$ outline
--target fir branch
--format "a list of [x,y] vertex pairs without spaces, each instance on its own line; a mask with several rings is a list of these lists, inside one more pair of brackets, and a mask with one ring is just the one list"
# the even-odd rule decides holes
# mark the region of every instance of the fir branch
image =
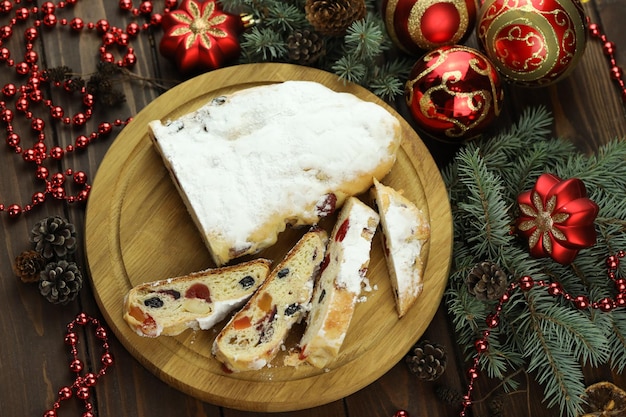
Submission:
[[370,80],[369,87],[377,96],[390,101],[396,97],[403,94],[405,85],[405,81],[409,73],[412,66],[411,62],[406,59],[392,59],[387,61],[380,67],[376,67],[375,75]]
[[503,196],[504,192],[500,179],[493,173],[487,170],[485,164],[477,151],[472,153],[461,150],[458,156],[459,164],[458,171],[459,179],[467,188],[467,194],[466,201],[458,202],[459,212],[456,214],[461,216],[463,222],[470,227],[465,237],[468,244],[473,245],[473,251],[479,259],[498,259],[502,246],[511,244],[512,237],[509,232],[511,222],[507,216],[508,209],[504,204]]
[[582,395],[585,389],[584,382],[577,377],[583,372],[580,363],[572,356],[569,346],[546,331],[543,316],[536,311],[541,309],[543,290],[538,288],[529,292],[527,299],[530,313],[526,322],[530,329],[524,345],[523,353],[528,359],[528,373],[536,372],[536,381],[544,387],[544,398],[549,408],[558,405],[562,416],[565,412],[572,416],[577,415],[581,411]]
[[346,47],[355,58],[367,61],[371,60],[381,54],[384,50],[388,49],[385,43],[384,27],[381,27],[380,23],[376,21],[371,13],[364,19],[353,22],[348,29],[344,38]]
[[626,356],[624,353],[626,350],[626,310],[622,309],[611,312],[612,322],[610,327],[608,336],[609,342],[608,347],[611,353],[610,358],[610,363],[615,372],[622,373],[626,368]]
[[369,83],[369,87],[375,95],[385,100],[391,100],[395,97],[402,94],[404,90],[404,83],[396,76],[388,74],[389,75],[380,76],[376,77]]
[[287,47],[285,41],[281,38],[280,34],[270,29],[266,28],[253,27],[249,32],[244,33],[241,45],[243,51],[248,60],[278,61],[283,58],[287,53]]
[[508,373],[513,367],[518,367],[523,364],[523,356],[518,352],[508,350],[500,341],[499,337],[493,337],[490,341],[488,353],[480,358],[481,364],[487,371],[488,377],[500,379],[506,391],[517,389],[518,381],[508,377]]
[[367,69],[364,64],[351,55],[348,55],[341,58],[332,66],[332,70],[344,81],[360,84],[363,82],[367,73]]
[[276,2],[269,5],[267,9],[267,13],[263,21],[269,26],[280,32],[281,31],[285,32],[292,31],[300,27],[306,26],[308,22],[303,8],[299,8],[294,5],[281,2]]
[[[626,181],[626,141],[614,141],[604,146],[594,155],[586,155],[576,151],[571,142],[550,138],[551,115],[543,108],[525,110],[516,124],[492,137],[483,137],[468,144],[460,150],[451,164],[441,171],[448,188],[454,223],[454,259],[446,295],[447,305],[460,343],[464,345],[468,354],[473,354],[473,341],[481,335],[486,325],[484,319],[494,305],[477,301],[468,292],[464,282],[468,272],[476,262],[488,259],[498,263],[514,280],[524,275],[550,282],[559,282],[569,294],[584,295],[593,300],[614,296],[615,286],[606,276],[605,257],[626,248],[626,201],[623,197]],[[584,390],[582,364],[596,365],[607,364],[620,372],[626,369],[626,311],[619,308],[607,314],[596,310],[580,311],[569,302],[550,296],[544,288],[537,287],[529,292],[514,291],[502,307],[499,327],[491,330],[490,348],[481,359],[480,364],[490,376],[504,378],[510,368],[526,366],[544,388],[544,397],[548,407],[559,406],[562,415],[575,416],[580,407],[580,394]],[[564,179],[575,177],[584,180],[590,198],[601,207],[596,219],[597,245],[580,251],[574,262],[569,266],[560,265],[548,258],[534,258],[528,254],[527,242],[518,241],[510,232],[509,228],[519,215],[516,202],[518,194],[533,187],[538,176],[544,172],[554,173]],[[626,263],[621,263],[618,276],[626,276]]]

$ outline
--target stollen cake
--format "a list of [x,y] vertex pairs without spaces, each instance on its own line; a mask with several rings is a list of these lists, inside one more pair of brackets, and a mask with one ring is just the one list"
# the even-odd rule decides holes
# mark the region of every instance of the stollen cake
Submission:
[[149,132],[216,264],[222,265],[237,257],[255,253],[274,244],[279,234],[289,225],[295,226],[312,225],[341,206],[347,197],[365,192],[372,186],[372,178],[382,179],[394,164],[401,139],[401,125],[397,118],[380,105],[362,100],[353,94],[336,92],[316,82],[304,81],[287,81],[282,83],[251,87],[214,99],[197,110],[165,123],[156,120],[149,123]]
[[140,336],[155,337],[162,335],[174,336],[189,328],[206,330],[223,320],[228,314],[242,306],[267,277],[270,271],[271,261],[263,259],[258,259],[236,265],[204,270],[186,275],[137,285],[126,294],[124,302],[124,318],[128,325]]
[[371,243],[379,223],[379,215],[373,210],[355,197],[350,197],[342,208],[330,237],[320,277],[315,287],[307,320],[307,326],[299,344],[301,359],[318,368],[324,368],[337,357],[346,335],[362,288],[362,282],[369,266]]
[[380,225],[382,229],[382,238],[384,253],[395,298],[398,316],[403,317],[422,292],[425,263],[428,255],[426,244],[430,237],[430,223],[426,213],[398,191],[375,180],[371,192],[374,203],[380,216]]
[[314,228],[303,236],[276,267],[272,271],[267,279],[243,308],[234,315],[215,339],[212,350],[217,360],[223,363],[226,370],[233,372],[259,369],[269,364],[278,352],[293,325],[301,320],[312,295],[314,282],[317,277],[325,252],[328,234],[322,229]]

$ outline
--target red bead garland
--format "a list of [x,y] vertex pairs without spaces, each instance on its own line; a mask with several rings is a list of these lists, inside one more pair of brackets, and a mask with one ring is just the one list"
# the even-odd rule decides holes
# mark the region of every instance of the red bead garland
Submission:
[[486,321],[487,329],[483,330],[482,337],[476,340],[474,344],[476,352],[471,365],[467,372],[469,381],[466,393],[463,397],[462,408],[459,417],[466,417],[468,409],[472,403],[471,398],[475,382],[479,376],[478,369],[480,356],[488,351],[489,347],[488,339],[492,329],[498,327],[500,315],[504,305],[510,298],[513,291],[517,288],[526,293],[535,287],[545,288],[549,294],[555,297],[562,297],[566,300],[571,301],[577,309],[584,309],[591,308],[605,312],[609,312],[617,308],[626,306],[626,279],[618,277],[617,273],[620,265],[620,259],[626,257],[626,251],[622,250],[606,259],[607,276],[614,284],[617,290],[614,298],[606,297],[592,303],[585,295],[574,296],[565,291],[560,283],[541,280],[535,280],[530,276],[523,276],[517,281],[510,284],[505,292],[500,298],[494,312],[488,315]]
[[[100,323],[98,319],[91,317],[84,313],[80,313],[74,320],[67,325],[67,331],[64,340],[66,344],[70,346],[70,352],[72,356],[69,367],[70,371],[76,375],[74,382],[71,386],[64,386],[58,390],[58,396],[51,409],[44,412],[43,417],[57,417],[57,411],[63,402],[70,399],[74,396],[84,402],[84,407],[85,411],[81,417],[94,417],[93,405],[90,401],[91,393],[91,388],[94,388],[99,378],[106,374],[108,368],[112,366],[114,362],[113,358],[109,350],[108,337],[107,331]],[[84,364],[78,357],[78,335],[75,330],[77,326],[87,326],[89,325],[95,327],[95,337],[101,340],[104,353],[100,356],[101,368],[96,372],[87,372],[83,376],[79,375],[84,369]]]
[[[142,1],[138,7],[134,6],[132,0],[119,0],[119,7],[134,18],[142,17],[146,23],[131,22],[123,29],[112,25],[105,18],[94,22],[85,22],[80,16],[69,19],[57,16],[59,12],[76,4],[78,0],[44,1],[39,8],[30,0],[5,0],[0,2],[0,17],[9,16],[9,23],[0,25],[0,64],[13,69],[19,77],[27,77],[23,84],[6,83],[0,91],[0,120],[4,122],[6,134],[5,142],[11,151],[22,156],[24,161],[35,165],[35,178],[44,182],[44,187],[33,194],[31,200],[25,204],[0,204],[0,212],[7,212],[10,217],[16,217],[47,201],[49,196],[72,203],[87,200],[91,187],[84,172],[69,169],[50,175],[49,170],[43,165],[46,160],[59,161],[77,149],[84,150],[95,140],[109,134],[113,127],[123,127],[133,118],[100,123],[96,131],[88,135],[79,135],[74,143],[63,148],[58,146],[47,147],[44,130],[46,123],[44,118],[35,116],[34,109],[43,105],[52,123],[58,123],[71,127],[82,127],[93,117],[94,98],[83,86],[78,90],[84,110],[68,116],[63,108],[44,96],[51,86],[72,93],[72,80],[62,82],[52,82],[38,64],[39,56],[34,47],[42,29],[51,30],[55,28],[68,26],[74,32],[91,31],[102,39],[98,50],[101,62],[113,63],[121,67],[132,67],[138,60],[130,43],[140,32],[160,25],[162,18],[161,13],[155,13],[152,1]],[[22,59],[17,58],[4,44],[30,19],[31,25],[22,30],[26,50]],[[32,132],[19,135],[13,122],[18,115],[25,118],[29,123]],[[73,195],[68,193],[66,177],[71,177],[74,184],[82,188]],[[168,12],[177,6],[177,0],[165,0],[162,14]],[[27,136],[34,136],[37,141],[30,147],[25,146],[21,140]],[[115,56],[113,48],[122,51],[119,60]]]
[[619,66],[615,57],[615,52],[616,48],[614,43],[608,40],[607,36],[602,32],[598,24],[590,22],[588,18],[588,29],[591,36],[598,39],[602,44],[604,53],[607,57],[610,68],[608,69],[611,76],[619,86],[621,94],[621,99],[626,103],[626,84],[623,78],[623,71]]

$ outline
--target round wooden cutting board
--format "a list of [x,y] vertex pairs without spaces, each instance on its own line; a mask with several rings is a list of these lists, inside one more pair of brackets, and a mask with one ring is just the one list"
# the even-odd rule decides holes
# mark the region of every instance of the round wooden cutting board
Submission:
[[[379,378],[398,362],[425,331],[440,304],[447,281],[452,251],[452,221],[447,192],[437,167],[426,147],[408,123],[390,107],[364,88],[340,81],[335,75],[310,68],[283,64],[251,64],[226,68],[198,76],[168,91],[145,108],[120,133],[103,160],[95,179],[88,204],[86,218],[86,253],[96,300],[108,324],[128,351],[148,369],[168,384],[203,401],[230,408],[252,411],[290,411],[322,405],[350,395]],[[124,296],[132,287],[141,283],[183,275],[213,266],[210,256],[165,167],[149,138],[147,125],[151,121],[172,119],[194,110],[215,97],[253,86],[282,82],[288,80],[306,80],[319,82],[336,91],[345,91],[385,107],[401,120],[404,136],[395,166],[382,183],[404,190],[405,195],[428,211],[431,224],[431,235],[423,291],[418,301],[404,318],[398,319],[379,236],[374,238],[368,275],[372,290],[365,293],[366,300],[358,304],[339,356],[327,369],[319,370],[307,365],[291,367],[283,365],[285,353],[281,353],[268,368],[253,372],[225,373],[211,354],[211,345],[221,325],[209,331],[186,331],[175,337],[144,338],[134,333],[122,318]],[[303,231],[290,230],[283,233],[276,245],[258,255],[278,262]],[[298,327],[293,330],[285,345],[289,349],[295,347],[302,329]],[[323,227],[332,228],[332,218]]]

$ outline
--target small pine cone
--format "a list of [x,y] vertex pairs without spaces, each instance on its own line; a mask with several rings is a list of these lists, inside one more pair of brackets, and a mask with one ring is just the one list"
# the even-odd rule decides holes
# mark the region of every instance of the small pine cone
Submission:
[[325,54],[325,47],[323,38],[318,34],[316,32],[305,29],[306,30],[296,30],[288,36],[287,40],[288,54],[290,61],[300,65],[311,65]]
[[460,392],[450,387],[444,386],[440,386],[435,389],[436,396],[444,403],[450,405],[457,405],[461,403],[463,396]]
[[480,300],[495,300],[500,298],[506,290],[508,284],[505,272],[496,264],[490,261],[484,261],[475,265],[466,278],[466,283],[468,288],[468,292]]
[[62,218],[57,216],[50,216],[36,223],[31,231],[30,240],[35,246],[35,250],[42,254],[43,257],[48,260],[55,259],[64,259],[69,255],[76,251],[77,240],[74,225]]
[[52,82],[62,82],[66,79],[71,78],[72,69],[67,66],[59,66],[57,67],[45,69],[44,73],[48,80]]
[[348,28],[352,23],[365,17],[366,11],[365,0],[306,0],[305,6],[306,18],[316,31],[324,35],[333,36],[343,36]]
[[488,407],[491,417],[500,417],[504,415],[504,407],[506,398],[506,394],[500,394],[495,397],[489,402]]
[[14,271],[23,283],[33,283],[38,282],[40,273],[45,266],[46,262],[45,258],[38,252],[33,250],[25,251],[17,256],[14,265]]
[[427,341],[423,341],[415,345],[409,353],[405,356],[405,360],[411,372],[416,375],[421,379],[427,381],[434,381],[444,373],[447,361],[445,348],[441,345]]
[[82,275],[76,264],[65,260],[60,260],[57,262],[49,262],[40,274],[39,285],[39,291],[48,301],[54,304],[66,304],[75,299],[82,287],[83,282]]

